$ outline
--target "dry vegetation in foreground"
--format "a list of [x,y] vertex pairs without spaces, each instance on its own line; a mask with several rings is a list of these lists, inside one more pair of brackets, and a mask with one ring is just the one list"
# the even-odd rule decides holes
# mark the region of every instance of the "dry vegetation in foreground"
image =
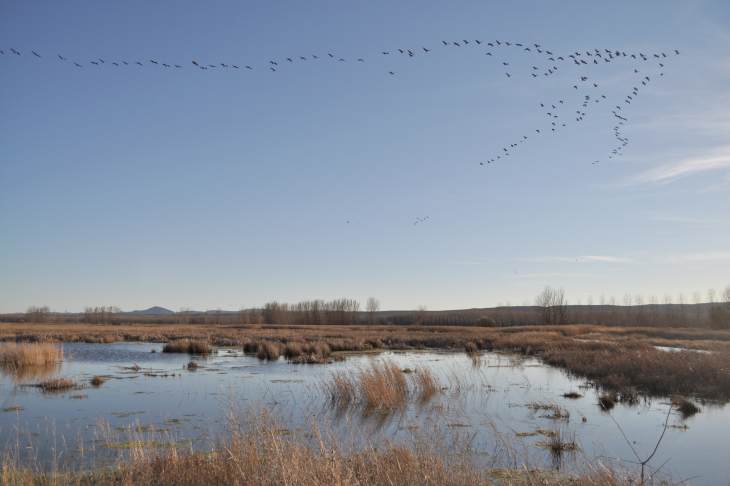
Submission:
[[[177,342],[202,342],[209,351],[211,345],[242,347],[245,352],[259,354],[262,360],[277,359],[282,353],[292,362],[312,363],[325,362],[349,352],[365,352],[392,349],[421,349],[462,350],[473,356],[483,350],[505,350],[538,357],[550,364],[587,378],[609,390],[621,391],[631,388],[644,393],[667,396],[677,394],[707,399],[730,400],[730,331],[714,331],[701,329],[646,327],[614,327],[586,325],[501,327],[338,325],[188,325],[146,324],[121,325],[87,324],[22,324],[0,323],[0,340],[25,341],[65,341],[106,342],[114,340],[168,342],[177,349]],[[668,352],[656,349],[656,345],[711,351],[706,353],[690,351]]]
[[62,485],[141,486],[167,484],[184,486],[224,484],[228,485],[293,486],[317,486],[325,484],[368,486],[405,485],[424,486],[501,485],[524,486],[623,486],[637,483],[635,478],[614,471],[600,464],[586,468],[585,474],[575,476],[526,468],[498,469],[476,466],[475,452],[467,447],[442,446],[439,440],[417,439],[407,445],[394,443],[352,451],[331,439],[314,427],[309,440],[298,434],[282,434],[278,424],[263,417],[247,427],[234,429],[229,438],[208,453],[191,453],[174,447],[152,450],[139,441],[130,442],[124,452],[129,459],[110,469],[79,473],[66,472],[42,473],[20,468],[7,458],[0,466],[0,484],[9,486]]

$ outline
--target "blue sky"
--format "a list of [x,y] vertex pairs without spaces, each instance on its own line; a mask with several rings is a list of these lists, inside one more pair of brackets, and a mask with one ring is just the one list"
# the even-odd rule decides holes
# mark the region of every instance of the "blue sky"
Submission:
[[[30,305],[47,305],[56,310],[79,310],[88,305],[115,305],[128,309],[151,306],[234,309],[259,305],[269,300],[377,296],[385,308],[454,308],[527,303],[546,285],[563,286],[572,302],[626,294],[687,296],[730,284],[730,6],[727,1],[552,1],[490,2],[383,1],[316,1],[0,2],[0,148],[0,312],[22,311]],[[479,167],[511,141],[546,123],[538,103],[568,97],[579,71],[567,66],[554,77],[535,80],[527,75],[535,60],[523,52],[502,50],[486,57],[484,46],[442,47],[440,40],[478,39],[542,44],[556,53],[601,48],[647,52],[681,50],[627,110],[625,156],[610,160],[606,156],[614,145],[610,108],[637,84],[630,64],[606,64],[587,70],[609,99],[581,124],[571,124],[554,136],[535,137],[504,161]],[[190,60],[254,65],[255,70],[195,70]],[[87,62],[101,57],[107,60],[145,60],[145,68],[92,67]],[[348,60],[286,63],[285,57],[329,53]],[[411,57],[378,53],[426,46],[433,51]],[[183,69],[166,69],[148,64],[149,59],[182,64]],[[86,64],[81,70],[54,58],[57,53]],[[276,74],[264,68],[272,58],[282,64]]]

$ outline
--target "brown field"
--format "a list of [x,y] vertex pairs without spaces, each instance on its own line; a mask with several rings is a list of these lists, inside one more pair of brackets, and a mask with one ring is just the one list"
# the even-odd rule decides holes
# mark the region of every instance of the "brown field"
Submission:
[[[730,332],[683,328],[637,327],[614,327],[587,325],[491,327],[353,325],[349,326],[243,325],[189,325],[133,324],[123,325],[67,324],[26,324],[0,323],[0,341],[52,342],[56,341],[97,343],[115,341],[175,342],[183,339],[218,346],[242,347],[246,352],[259,353],[262,359],[276,359],[282,353],[294,362],[324,362],[330,354],[335,357],[354,352],[373,352],[391,349],[419,349],[464,351],[473,354],[475,350],[509,351],[537,357],[550,364],[587,378],[609,390],[620,391],[627,395],[636,391],[654,395],[681,395],[703,399],[730,400]],[[685,349],[677,352],[660,351],[653,346],[668,346]],[[702,354],[693,350],[710,351]]]

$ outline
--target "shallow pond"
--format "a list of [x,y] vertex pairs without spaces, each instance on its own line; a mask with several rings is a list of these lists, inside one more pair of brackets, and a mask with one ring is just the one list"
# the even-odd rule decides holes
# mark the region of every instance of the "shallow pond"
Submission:
[[[639,455],[648,456],[662,431],[669,407],[668,399],[642,399],[635,405],[618,404],[608,415],[597,404],[597,392],[587,383],[538,361],[505,354],[485,353],[476,361],[462,353],[420,352],[391,352],[369,355],[351,355],[346,360],[325,365],[296,365],[282,360],[267,363],[232,349],[219,349],[209,358],[193,358],[201,366],[195,371],[186,370],[189,355],[161,353],[162,344],[144,343],[86,344],[64,344],[65,359],[59,370],[46,370],[85,385],[80,389],[50,395],[33,386],[42,376],[0,374],[0,450],[10,448],[24,459],[49,468],[55,464],[91,467],[109,462],[133,440],[142,440],[152,447],[179,446],[207,449],[225,432],[231,410],[270,411],[291,429],[306,430],[313,420],[351,438],[355,429],[358,441],[372,443],[389,439],[407,439],[420,431],[435,429],[449,435],[465,438],[493,466],[509,464],[508,448],[520,463],[528,460],[531,466],[572,468],[581,459],[600,459],[628,469],[636,469],[634,453],[616,424],[621,426]],[[651,465],[678,480],[690,478],[689,484],[730,484],[730,462],[727,447],[730,436],[730,407],[701,403],[702,413],[686,419],[673,412],[669,420],[670,426]],[[355,371],[369,366],[373,360],[391,360],[403,368],[428,367],[444,389],[427,403],[410,403],[404,412],[364,417],[357,408],[344,412],[332,409],[321,385],[336,371]],[[581,451],[557,459],[538,444],[547,439],[536,431],[558,431],[577,442]],[[551,411],[528,406],[537,403],[557,405],[569,413],[569,418],[550,418]],[[95,374],[109,379],[99,388],[87,385]],[[575,391],[583,395],[580,399],[564,398],[562,394]]]

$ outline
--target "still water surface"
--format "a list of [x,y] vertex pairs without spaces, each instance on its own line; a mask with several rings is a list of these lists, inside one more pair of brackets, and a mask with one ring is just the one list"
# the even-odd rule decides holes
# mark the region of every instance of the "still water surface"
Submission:
[[[220,349],[207,359],[195,358],[201,367],[195,371],[184,369],[190,358],[186,355],[161,353],[162,344],[144,343],[85,344],[64,343],[65,360],[55,373],[86,385],[95,374],[110,378],[100,389],[89,386],[59,394],[47,394],[30,385],[40,377],[0,374],[0,449],[11,448],[40,466],[68,465],[98,466],[118,456],[131,436],[159,447],[174,444],[206,450],[224,433],[230,411],[270,411],[292,430],[306,430],[313,420],[336,432],[369,444],[385,440],[408,440],[417,431],[437,429],[443,434],[468,438],[477,451],[495,466],[508,460],[503,446],[506,439],[518,453],[520,461],[529,460],[531,466],[570,468],[581,461],[566,456],[559,462],[537,443],[547,439],[540,435],[525,435],[539,429],[557,430],[579,443],[581,459],[599,458],[633,469],[634,454],[611,417],[624,429],[640,456],[649,455],[662,431],[669,405],[667,398],[642,399],[637,406],[617,405],[609,415],[597,406],[597,393],[588,383],[535,360],[497,353],[484,353],[478,363],[463,354],[432,352],[390,352],[373,355],[352,355],[344,361],[323,365],[294,365],[283,360],[266,363],[233,349]],[[365,418],[357,409],[342,414],[330,408],[321,384],[335,371],[355,371],[369,366],[373,360],[391,360],[403,368],[428,367],[446,389],[426,404],[410,403],[403,413]],[[692,478],[688,484],[730,484],[730,406],[702,404],[702,413],[685,420],[674,412],[670,418],[671,425],[651,465],[676,479]],[[556,404],[570,412],[569,420],[554,420],[526,405],[536,402]],[[570,400],[561,395],[576,390],[584,397]],[[85,452],[80,460],[80,444]]]

